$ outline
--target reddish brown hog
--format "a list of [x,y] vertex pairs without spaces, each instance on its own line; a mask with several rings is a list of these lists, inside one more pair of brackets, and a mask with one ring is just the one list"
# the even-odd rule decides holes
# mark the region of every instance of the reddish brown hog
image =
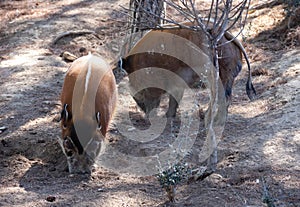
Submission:
[[[133,47],[129,53],[120,63],[122,67],[126,70],[129,75],[129,80],[131,88],[135,90],[134,98],[136,102],[147,115],[151,112],[151,110],[158,107],[162,96],[167,90],[173,92],[169,97],[169,107],[167,113],[167,117],[174,117],[179,103],[175,100],[181,100],[185,88],[176,85],[177,81],[162,77],[164,75],[158,75],[154,78],[150,75],[154,73],[149,67],[161,68],[171,72],[181,78],[186,83],[188,87],[192,87],[196,84],[200,82],[201,78],[186,62],[182,61],[187,56],[191,56],[192,51],[183,51],[184,45],[191,44],[196,45],[189,48],[195,47],[209,58],[201,60],[202,57],[198,56],[194,59],[200,60],[198,67],[202,67],[207,62],[212,62],[212,57],[207,38],[204,32],[191,30],[182,28],[166,28],[168,29],[151,30]],[[228,31],[219,42],[218,52],[220,57],[219,61],[220,77],[224,90],[224,95],[226,98],[226,106],[228,107],[231,97],[233,84],[242,67],[242,55],[244,55],[248,66],[249,74],[246,89],[249,98],[253,99],[255,95],[255,91],[252,84],[250,66],[246,53],[241,43],[236,39],[228,43],[233,37]],[[162,48],[171,50],[171,55],[165,54],[160,47],[164,47],[164,42],[179,37],[187,41],[183,44],[175,45],[179,42],[173,41],[174,47],[171,43],[167,46],[170,48]],[[162,79],[164,82],[164,90],[155,86],[146,88],[139,91],[137,86],[141,83],[156,82],[159,86]],[[149,75],[141,76],[134,72],[147,68]],[[175,57],[176,54],[183,55],[179,58]],[[172,50],[178,53],[172,54]],[[165,37],[169,35],[170,38]]]
[[67,158],[69,173],[89,173],[92,165],[95,159],[99,154],[103,142],[116,106],[117,96],[117,91],[115,78],[111,69],[107,62],[101,57],[90,54],[89,55],[81,57],[75,60],[67,72],[65,77],[61,95],[61,102],[63,107],[61,113],[61,122],[62,136],[60,140],[60,144],[64,153]]

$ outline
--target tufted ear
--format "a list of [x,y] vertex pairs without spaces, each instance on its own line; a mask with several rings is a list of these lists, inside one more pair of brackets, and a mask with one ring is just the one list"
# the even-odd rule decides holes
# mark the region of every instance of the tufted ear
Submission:
[[68,111],[67,110],[68,104],[64,104],[64,106],[61,112],[60,122],[61,120],[66,121],[67,121],[69,117]]
[[62,124],[64,130],[65,129],[67,128],[67,121],[72,118],[72,115],[68,113],[67,106],[68,108],[68,104],[64,104],[64,106],[61,112],[61,115],[60,120]]
[[97,128],[99,130],[102,128],[101,123],[100,117],[101,118],[100,112],[97,112],[96,114]]

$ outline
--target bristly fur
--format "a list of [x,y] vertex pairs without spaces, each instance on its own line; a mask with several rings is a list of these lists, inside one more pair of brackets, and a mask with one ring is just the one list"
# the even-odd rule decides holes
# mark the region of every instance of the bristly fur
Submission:
[[[63,118],[61,123],[62,135],[60,139],[60,144],[64,153],[67,158],[69,170],[70,173],[84,173],[89,172],[94,160],[97,156],[104,146],[101,145],[104,141],[106,133],[108,129],[109,123],[112,118],[116,106],[117,98],[117,89],[114,75],[108,63],[103,58],[90,54],[88,56],[84,56],[73,62],[65,77],[61,95],[62,111],[62,116]],[[98,119],[95,118],[96,114],[99,114]],[[91,143],[92,146],[87,145]]]

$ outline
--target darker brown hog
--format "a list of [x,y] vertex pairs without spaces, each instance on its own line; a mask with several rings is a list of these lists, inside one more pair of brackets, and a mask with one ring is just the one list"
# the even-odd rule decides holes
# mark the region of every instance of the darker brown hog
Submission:
[[117,98],[117,91],[115,79],[112,70],[105,60],[98,56],[90,54],[89,55],[81,57],[75,60],[67,72],[65,77],[61,95],[61,102],[63,107],[61,113],[61,120],[62,136],[60,140],[60,144],[68,162],[68,168],[70,173],[89,173],[94,160],[101,150],[101,147],[103,142],[115,109]]
[[[144,82],[147,83],[147,79],[151,79],[151,75],[142,77],[134,74],[141,69],[153,67],[165,69],[177,75],[184,80],[188,87],[192,87],[200,81],[201,77],[185,62],[176,57],[160,52],[155,52],[163,41],[158,40],[165,38],[165,34],[170,34],[184,39],[192,43],[208,57],[207,62],[212,60],[211,50],[209,48],[208,40],[204,32],[191,30],[182,28],[174,28],[170,29],[151,30],[133,47],[127,56],[120,61],[120,66],[126,70],[129,75],[129,80],[131,88],[135,89],[136,92],[133,97],[141,109],[148,115],[152,109],[157,108],[160,102],[161,97],[167,91],[154,86],[139,90],[138,89],[137,85]],[[219,66],[219,74],[224,90],[224,95],[226,98],[226,107],[228,107],[230,103],[232,91],[232,87],[235,79],[241,70],[242,66],[242,56],[244,55],[248,66],[249,74],[246,89],[248,96],[252,101],[255,95],[255,91],[252,84],[250,66],[246,53],[241,43],[237,39],[232,40],[233,36],[229,33],[227,31],[219,43],[218,52],[220,59],[218,60]],[[169,107],[167,113],[167,117],[175,117],[178,105],[183,95],[184,88],[180,86],[176,86],[176,81],[165,81],[163,88],[173,92],[169,97]],[[178,47],[174,46],[173,50],[177,50],[182,54],[181,46]],[[150,81],[158,83],[159,79],[153,77]],[[202,60],[201,64],[205,64]],[[187,52],[186,56],[190,55]],[[231,40],[231,42],[226,43]],[[199,59],[200,57],[195,57]]]

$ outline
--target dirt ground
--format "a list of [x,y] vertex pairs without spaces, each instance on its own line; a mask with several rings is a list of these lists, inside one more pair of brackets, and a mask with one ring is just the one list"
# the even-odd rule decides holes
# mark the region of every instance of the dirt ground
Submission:
[[[138,177],[114,172],[97,166],[90,177],[85,175],[70,175],[66,170],[66,159],[57,141],[60,134],[58,119],[60,112],[59,98],[64,76],[70,63],[63,60],[59,55],[64,51],[68,51],[78,56],[82,55],[82,48],[99,53],[112,60],[114,56],[106,50],[108,42],[113,51],[111,41],[124,30],[125,15],[117,11],[121,5],[128,5],[126,0],[108,0],[98,1],[74,0],[18,1],[0,1],[0,170],[0,206],[99,206],[103,207],[170,206],[166,195],[155,176]],[[243,33],[245,44],[253,69],[254,83],[258,96],[255,101],[250,102],[245,94],[244,86],[247,76],[245,67],[235,82],[232,101],[222,140],[218,145],[219,159],[217,172],[203,180],[180,184],[177,188],[176,201],[172,206],[267,206],[266,197],[272,199],[274,206],[291,207],[300,206],[300,57],[300,39],[299,14],[295,14],[295,18],[287,19],[285,10],[286,5],[280,1],[265,1],[253,0],[247,24]],[[112,123],[108,136],[112,143],[126,143],[118,132],[118,114]],[[149,144],[128,149],[134,153],[151,151],[153,146]],[[58,35],[71,31],[93,31],[88,34],[72,34],[53,42]],[[133,101],[129,110],[138,119],[138,113]],[[290,21],[290,28],[285,27]]]

